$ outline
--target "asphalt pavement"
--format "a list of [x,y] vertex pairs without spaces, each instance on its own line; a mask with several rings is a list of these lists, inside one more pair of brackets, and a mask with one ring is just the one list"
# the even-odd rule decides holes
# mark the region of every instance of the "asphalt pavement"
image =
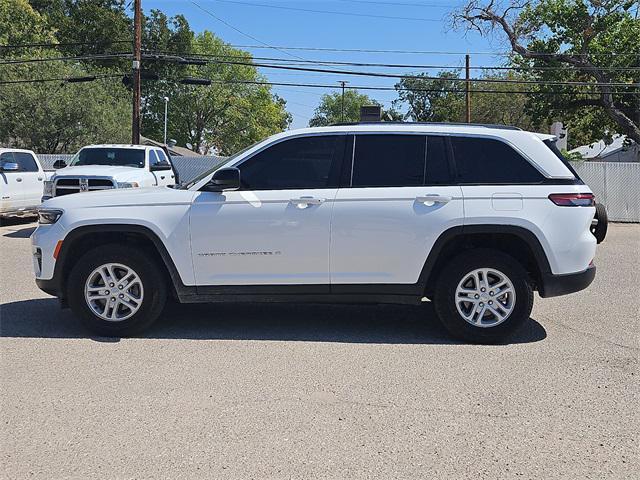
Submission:
[[597,255],[598,275],[587,291],[551,299],[537,298],[530,323],[504,345],[486,346],[461,344],[449,338],[436,319],[431,306],[247,305],[172,305],[145,337],[116,340],[92,336],[80,326],[69,310],[59,310],[56,300],[39,291],[33,281],[29,240],[34,224],[18,223],[0,228],[0,453],[2,478],[214,479],[400,479],[435,478],[640,479],[640,225],[613,224]]

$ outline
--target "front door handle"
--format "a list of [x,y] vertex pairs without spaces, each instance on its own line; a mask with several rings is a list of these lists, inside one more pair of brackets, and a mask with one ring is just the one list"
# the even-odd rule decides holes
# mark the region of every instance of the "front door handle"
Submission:
[[427,194],[427,195],[415,197],[417,201],[423,203],[427,206],[432,206],[437,203],[446,204],[452,200],[452,196],[447,196],[436,194]]
[[326,200],[322,198],[308,197],[303,197],[298,198],[290,199],[290,202],[294,204],[297,208],[302,209],[307,208],[312,205],[318,205],[324,202]]
[[17,182],[22,182],[22,178],[19,177],[17,178],[16,179]]

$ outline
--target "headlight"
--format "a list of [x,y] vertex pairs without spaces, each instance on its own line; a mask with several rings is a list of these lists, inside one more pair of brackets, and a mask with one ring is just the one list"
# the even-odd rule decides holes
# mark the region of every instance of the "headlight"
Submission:
[[63,214],[63,210],[53,209],[38,209],[38,220],[39,224],[52,224],[56,223]]
[[136,182],[118,182],[117,184],[117,188],[134,188],[139,187],[139,184]]
[[52,181],[45,181],[44,184],[43,192],[43,196],[50,197],[54,196],[53,195],[53,186],[54,182]]

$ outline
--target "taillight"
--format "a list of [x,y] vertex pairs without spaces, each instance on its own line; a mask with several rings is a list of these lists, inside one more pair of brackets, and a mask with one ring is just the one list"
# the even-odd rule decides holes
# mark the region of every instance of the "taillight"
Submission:
[[595,206],[595,196],[591,193],[563,193],[561,194],[551,194],[548,198],[555,204],[559,206]]

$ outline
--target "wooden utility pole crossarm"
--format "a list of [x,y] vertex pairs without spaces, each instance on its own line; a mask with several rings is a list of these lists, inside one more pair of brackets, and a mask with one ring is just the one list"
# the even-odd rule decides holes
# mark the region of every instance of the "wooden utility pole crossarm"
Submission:
[[140,117],[141,95],[141,25],[142,18],[141,5],[141,0],[134,0],[134,37],[132,70],[133,90],[132,121],[132,144],[140,144],[140,132],[141,122]]

